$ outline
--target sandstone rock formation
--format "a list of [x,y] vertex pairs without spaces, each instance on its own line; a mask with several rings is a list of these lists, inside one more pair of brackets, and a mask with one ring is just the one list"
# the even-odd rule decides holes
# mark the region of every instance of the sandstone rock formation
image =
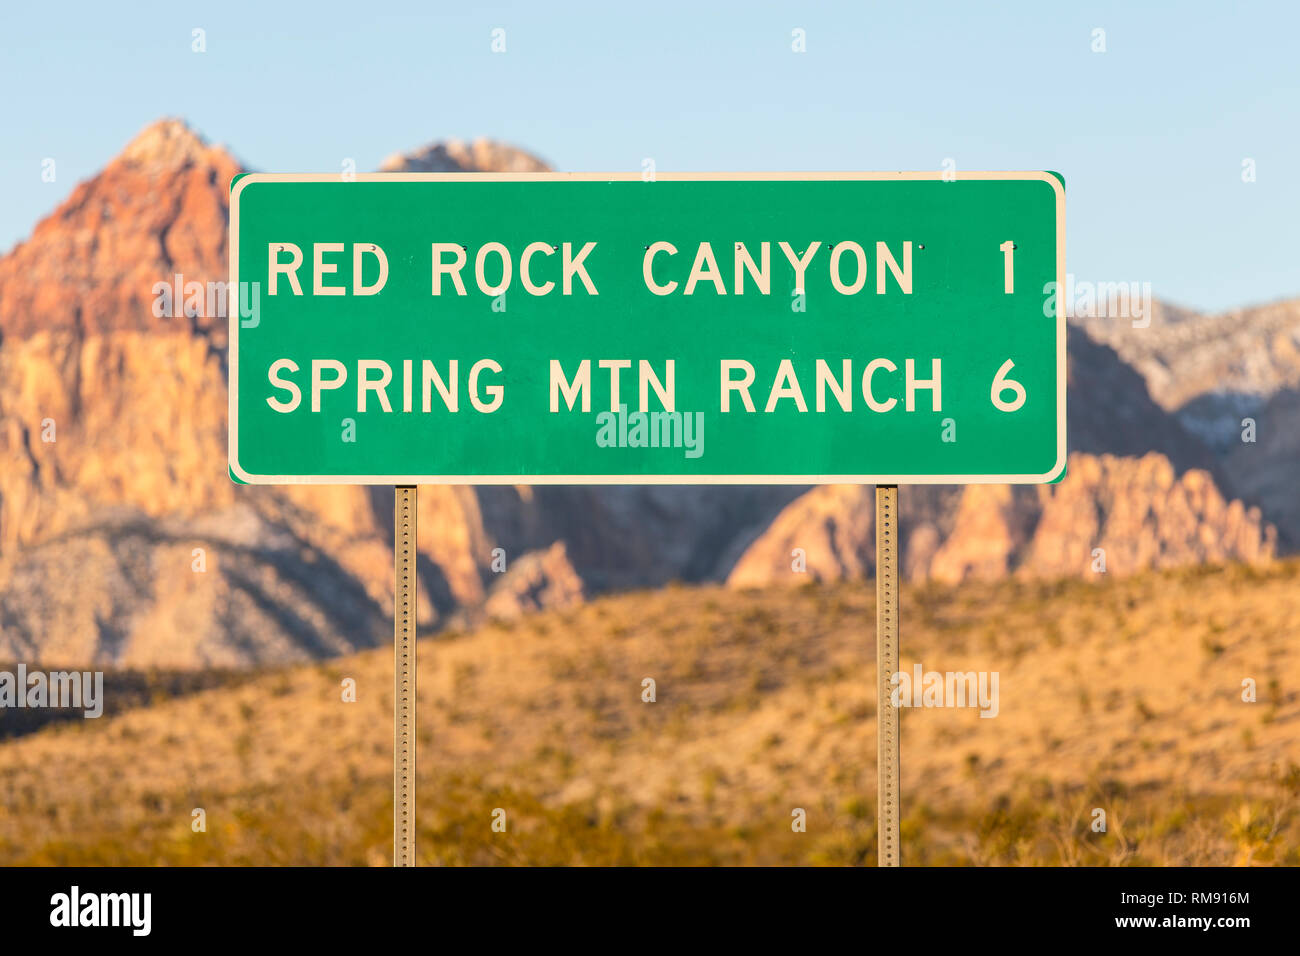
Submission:
[[409,153],[392,155],[381,164],[379,172],[483,172],[520,173],[549,172],[552,168],[542,160],[518,148],[480,138],[469,144],[457,139],[431,144]]
[[[91,656],[101,664],[255,664],[371,646],[391,603],[392,490],[344,486],[249,487],[232,484],[226,473],[226,307],[163,310],[155,284],[223,282],[227,275],[226,224],[229,180],[242,166],[224,150],[206,144],[182,123],[170,119],[150,126],[0,262],[0,659]],[[430,629],[493,598],[495,612],[575,599],[587,589],[659,585],[675,578],[699,579],[712,574],[740,533],[752,537],[799,489],[439,487],[421,488],[420,615]],[[542,161],[506,146],[452,143],[427,147],[385,168],[540,170]],[[271,615],[265,596],[285,589],[251,582],[260,574],[323,582],[321,614],[285,591],[286,616]],[[190,570],[195,547],[207,548],[210,580],[192,587],[146,585]],[[538,565],[540,580],[521,572],[504,589],[489,567],[495,547],[504,548],[515,569]],[[226,516],[239,513],[240,543],[221,537]],[[557,569],[568,561],[583,587]],[[76,605],[68,605],[71,580],[78,581]],[[242,576],[231,563],[249,564]]]
[[[950,531],[945,535],[933,519],[933,491],[919,486],[900,488],[900,534],[903,540],[902,571],[907,577],[955,582],[970,578],[999,578],[1012,573],[1037,577],[1086,577],[1099,573],[1128,574],[1141,570],[1210,561],[1268,562],[1276,550],[1276,532],[1255,509],[1223,498],[1209,473],[1195,468],[1180,475],[1164,455],[1151,453],[1138,459],[1080,454],[1070,456],[1068,479],[1055,486],[972,485],[956,492]],[[867,577],[874,572],[874,487],[829,486],[811,491],[790,505],[741,557],[726,579],[729,586],[748,587]],[[807,572],[799,573],[792,561],[795,549],[801,550]]]
[[[1300,460],[1291,437],[1300,431],[1295,402],[1288,396],[1300,387],[1300,298],[1215,314],[1201,314],[1157,303],[1148,328],[1133,328],[1131,320],[1097,317],[1076,319],[1092,336],[1113,346],[1121,357],[1142,375],[1154,400],[1215,451],[1220,466],[1215,475],[1227,481],[1227,490],[1263,507],[1269,518],[1277,523],[1287,549],[1300,548],[1300,521],[1295,514],[1300,493]],[[1259,440],[1255,443],[1243,441],[1251,420]]]
[[[1094,548],[1105,549],[1107,573],[1130,573],[1148,568],[1210,560],[1266,561],[1277,548],[1276,531],[1256,509],[1224,498],[1215,477],[1222,471],[1211,451],[1152,400],[1141,377],[1108,347],[1092,341],[1082,329],[1071,327],[1068,338],[1068,440],[1072,451],[1066,480],[1055,486],[974,485],[963,488],[912,486],[900,490],[903,574],[948,581],[1020,573],[1041,576],[1076,576],[1094,573]],[[826,487],[812,490],[785,509],[728,572],[727,582],[738,587],[867,576],[874,570],[874,490],[870,488]],[[806,574],[792,570],[792,551],[803,550]]]
[[[391,598],[391,490],[354,487],[253,488],[234,485],[226,475],[226,305],[185,311],[183,302],[160,303],[156,283],[221,283],[227,276],[226,224],[229,180],[242,168],[226,151],[206,144],[182,123],[170,119],[147,128],[99,175],[84,183],[0,263],[0,644],[0,658],[82,655],[102,664],[260,663],[339,652],[373,645]],[[431,531],[421,563],[425,622],[436,621],[431,597],[447,607],[483,599],[478,563],[486,560],[476,497],[469,489],[438,488],[421,494],[421,514]],[[237,546],[202,529],[237,510],[251,529]],[[192,548],[211,548],[208,571],[190,571]],[[189,588],[175,583],[176,574],[194,576]],[[301,601],[286,582],[301,582]]]
[[505,572],[483,606],[487,617],[507,620],[516,618],[524,613],[550,607],[559,608],[576,606],[584,601],[585,585],[568,559],[564,542],[558,540],[546,550],[528,553]]
[[0,579],[0,659],[39,662],[54,666],[129,666],[137,668],[243,667],[274,662],[307,661],[375,646],[392,636],[381,609],[332,557],[279,527],[270,526],[247,507],[238,506],[194,520],[152,519],[140,513],[102,513],[96,521],[23,550],[19,560],[6,561]]
[[223,279],[226,259],[226,189],[239,164],[223,151],[206,145],[180,123],[165,121],[149,128],[98,176],[76,188],[70,198],[0,262],[0,506],[0,559],[91,520],[100,505],[124,507],[155,517],[170,513],[197,514],[234,505],[234,490],[224,473],[224,316],[157,314],[154,287],[179,273],[189,280]]

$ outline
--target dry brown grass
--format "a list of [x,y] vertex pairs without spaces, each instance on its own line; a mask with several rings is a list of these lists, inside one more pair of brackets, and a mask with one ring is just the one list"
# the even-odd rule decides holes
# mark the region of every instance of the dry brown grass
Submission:
[[[679,587],[617,597],[420,644],[419,856],[422,863],[875,863],[874,594],[869,583],[754,592]],[[972,709],[903,711],[904,858],[906,863],[1300,863],[1300,646],[1300,560],[1267,568],[1212,567],[1092,582],[1026,582],[908,587],[903,594],[903,667],[920,660],[930,670],[998,670],[1001,715],[981,720]],[[275,863],[384,864],[390,859],[392,655],[381,651],[266,675],[95,721],[77,721],[0,743],[0,863]],[[359,702],[341,702],[342,678],[357,679]],[[791,810],[807,810],[808,833],[791,832]],[[1108,832],[1091,833],[1092,810],[1107,810]],[[195,806],[207,811],[207,833],[189,829]],[[1241,681],[1257,682],[1258,703],[1241,702]],[[508,832],[491,831],[492,810],[506,809]],[[657,702],[641,702],[642,679],[657,682]]]

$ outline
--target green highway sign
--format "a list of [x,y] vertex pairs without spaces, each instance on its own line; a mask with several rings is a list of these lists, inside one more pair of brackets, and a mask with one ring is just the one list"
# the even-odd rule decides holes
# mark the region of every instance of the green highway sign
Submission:
[[229,465],[232,476],[247,483],[554,483],[1031,483],[1058,479],[1066,464],[1065,412],[1064,185],[1050,172],[895,173],[622,175],[618,174],[508,174],[242,175],[233,182],[230,207],[231,315],[229,349]]

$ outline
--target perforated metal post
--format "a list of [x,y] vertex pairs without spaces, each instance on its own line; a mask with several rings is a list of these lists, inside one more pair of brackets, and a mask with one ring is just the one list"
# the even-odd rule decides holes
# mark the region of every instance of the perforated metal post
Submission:
[[400,486],[395,488],[394,539],[395,590],[394,601],[394,647],[395,651],[394,714],[394,866],[415,866],[415,792],[416,758],[415,720],[416,704],[416,566],[417,544],[417,487]]
[[878,691],[877,717],[878,725],[878,866],[900,866],[899,803],[900,779],[900,750],[899,715],[891,700],[891,677],[898,671],[899,659],[898,492],[897,485],[883,485],[876,488],[877,673]]

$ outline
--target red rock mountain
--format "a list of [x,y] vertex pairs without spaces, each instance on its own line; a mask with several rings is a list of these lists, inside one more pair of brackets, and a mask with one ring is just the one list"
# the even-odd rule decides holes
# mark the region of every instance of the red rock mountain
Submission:
[[[225,308],[169,315],[157,305],[156,283],[225,280],[228,183],[241,166],[230,154],[171,120],[153,124],[0,260],[0,660],[127,666],[244,666],[328,656],[387,641],[391,595],[391,489],[341,486],[267,488],[232,485],[226,473]],[[581,487],[421,488],[421,615],[431,627],[478,615],[510,616],[540,606],[570,604],[600,590],[709,579],[758,582],[788,577],[787,542],[832,538],[819,561],[845,575],[870,572],[860,553],[870,529],[870,489]],[[1071,337],[1071,379],[1086,375],[1093,405],[1071,399],[1072,446],[1091,455],[1071,462],[1071,478],[1053,489],[906,489],[904,513],[912,573],[946,577],[1015,571],[1030,559],[1049,573],[1077,573],[1079,555],[1100,540],[1111,551],[1114,571],[1209,558],[1260,559],[1272,550],[1271,528],[1217,491],[1215,458],[1147,396],[1140,377],[1108,350],[1078,332]],[[482,141],[438,144],[386,161],[384,169],[542,170],[546,165],[523,151]],[[507,556],[504,574],[493,561],[497,547]]]
[[[1149,397],[1143,378],[1108,347],[1092,341],[1080,328],[1068,329],[1067,391],[1068,439],[1072,451],[1066,480],[1056,485],[1032,486],[975,485],[964,487],[913,486],[900,489],[900,531],[903,539],[902,568],[908,576],[951,581],[1016,573],[1044,577],[1101,574],[1096,549],[1104,551],[1105,573],[1123,573],[1184,563],[1231,560],[1268,561],[1276,547],[1276,533],[1257,509],[1226,499],[1218,486],[1222,469],[1211,451]],[[741,556],[726,578],[730,584],[742,587],[870,575],[874,569],[874,488],[816,488],[791,504]]]
[[1215,314],[1202,314],[1155,303],[1148,326],[1135,328],[1131,320],[1100,316],[1076,319],[1076,323],[1096,338],[1107,343],[1143,376],[1155,401],[1214,450],[1234,491],[1263,508],[1293,548],[1300,545],[1300,423],[1295,395],[1300,388],[1300,298]]

